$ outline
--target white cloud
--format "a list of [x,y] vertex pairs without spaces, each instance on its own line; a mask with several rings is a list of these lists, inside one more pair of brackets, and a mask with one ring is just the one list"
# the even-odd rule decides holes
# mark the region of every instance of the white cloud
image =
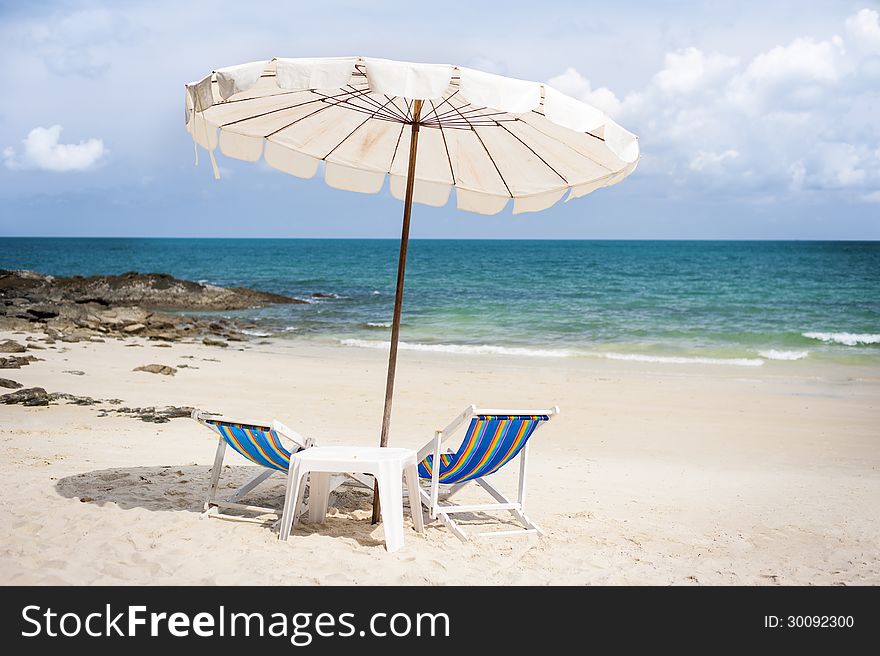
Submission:
[[812,38],[799,37],[786,46],[776,46],[754,58],[742,73],[732,80],[727,91],[728,99],[755,113],[762,111],[775,103],[793,106],[809,106],[821,101],[823,89],[834,85],[848,72],[849,64],[846,58],[842,39],[836,35],[829,39],[818,41]]
[[717,168],[727,160],[732,160],[739,157],[739,151],[730,149],[720,153],[701,151],[690,161],[689,168],[694,171],[703,171],[708,169]]
[[654,77],[653,82],[659,89],[668,93],[690,93],[707,84],[711,84],[723,76],[738,64],[738,59],[715,53],[707,55],[694,46],[665,54],[665,66]]
[[612,91],[604,86],[593,90],[590,81],[581,75],[575,68],[569,67],[561,74],[551,78],[546,82],[551,86],[564,93],[589,104],[603,111],[611,116],[615,116],[620,111],[620,101]]
[[813,186],[830,189],[841,188],[860,187],[868,180],[872,157],[864,148],[846,143],[830,143],[820,145],[815,149],[812,178]]
[[880,14],[877,10],[864,9],[851,16],[846,20],[845,25],[847,33],[857,47],[864,52],[876,54],[880,53]]
[[863,201],[873,203],[880,203],[880,190],[876,191],[870,192],[861,197]]
[[[697,195],[709,184],[714,188],[729,188],[741,196],[768,197],[822,190],[876,203],[874,192],[880,185],[880,137],[875,108],[880,105],[880,58],[880,14],[867,8],[845,19],[841,37],[832,33],[826,37],[798,36],[744,59],[717,52],[708,53],[694,46],[666,53],[660,68],[644,86],[619,98],[609,91],[616,103],[615,118],[640,136],[644,156],[654,164],[642,174],[658,179],[665,188],[691,189]],[[570,68],[549,82],[569,94],[585,100],[595,91],[576,69]],[[688,185],[690,179],[699,176],[699,184]]]
[[94,78],[105,74],[112,62],[112,46],[122,43],[131,38],[135,31],[119,14],[103,8],[89,8],[62,15],[55,15],[52,20],[31,25],[27,31],[32,46],[41,57],[48,70],[59,75],[71,74]]
[[61,144],[59,140],[63,128],[59,125],[54,125],[48,128],[38,127],[31,130],[23,141],[23,151],[20,159],[12,147],[5,148],[3,152],[4,165],[10,169],[36,169],[57,172],[82,171],[92,168],[106,153],[102,140],[93,138],[74,144]]

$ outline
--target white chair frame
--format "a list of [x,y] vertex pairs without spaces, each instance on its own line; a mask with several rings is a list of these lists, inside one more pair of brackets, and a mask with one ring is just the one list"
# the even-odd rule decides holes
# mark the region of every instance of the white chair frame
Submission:
[[[473,418],[479,415],[547,415],[551,419],[560,413],[559,407],[555,406],[548,410],[480,408],[472,404],[443,429],[435,432],[435,437],[418,451],[417,460],[420,464],[429,454],[433,456],[432,478],[428,487],[420,486],[420,499],[433,519],[438,519],[462,541],[468,541],[468,535],[450,515],[458,513],[509,511],[524,527],[508,531],[492,531],[475,534],[479,536],[494,537],[514,535],[543,534],[542,530],[528,518],[525,512],[527,469],[529,445],[534,433],[522,448],[518,457],[520,462],[517,498],[514,502],[483,477],[473,479],[462,483],[445,485],[439,482],[441,453],[454,454],[454,450],[444,447],[445,443]],[[444,503],[472,482],[476,483],[495,499],[496,503],[472,505],[459,505]],[[540,428],[547,422],[542,422],[535,430]],[[441,484],[446,488],[441,492]]]
[[[227,497],[222,499],[218,498],[218,490],[222,468],[228,444],[223,436],[218,434],[218,443],[212,468],[209,488],[201,518],[213,518],[263,524],[267,520],[259,518],[245,517],[237,515],[224,514],[222,510],[229,509],[264,515],[273,515],[280,519],[281,513],[279,509],[263,507],[239,503],[242,498],[273,475],[279,471],[274,469],[259,467],[261,471]],[[313,440],[303,436],[274,419],[268,427],[276,431],[293,453],[313,445]],[[208,422],[209,420],[258,426],[267,426],[266,422],[227,417],[223,415],[194,410],[191,416],[194,420],[216,432]]]

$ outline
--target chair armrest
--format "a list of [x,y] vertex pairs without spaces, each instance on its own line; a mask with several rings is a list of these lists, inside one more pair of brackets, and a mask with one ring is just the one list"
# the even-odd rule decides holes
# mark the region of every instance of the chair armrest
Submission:
[[301,450],[313,446],[314,444],[313,440],[304,437],[278,420],[273,419],[271,428],[277,432],[277,433],[297,446],[297,450]]
[[442,431],[437,431],[434,438],[433,438],[420,449],[417,453],[417,463],[421,463],[427,456],[433,454],[437,449],[437,442],[439,438],[442,443]]

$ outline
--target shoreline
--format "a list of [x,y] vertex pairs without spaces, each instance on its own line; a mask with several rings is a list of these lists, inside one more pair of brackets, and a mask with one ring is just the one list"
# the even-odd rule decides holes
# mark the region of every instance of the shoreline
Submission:
[[[529,514],[547,533],[546,537],[461,542],[436,522],[423,539],[407,530],[405,548],[396,554],[384,553],[381,528],[369,524],[369,500],[350,494],[333,501],[326,526],[302,525],[284,545],[269,528],[198,519],[216,443],[214,435],[186,418],[156,423],[112,411],[113,405],[79,406],[61,399],[46,407],[0,406],[1,469],[10,490],[0,502],[0,584],[274,583],[441,584],[590,584],[880,584],[880,531],[875,518],[875,500],[880,497],[880,380],[854,367],[782,362],[751,368],[704,365],[664,365],[585,358],[524,358],[401,352],[390,444],[417,449],[470,402],[488,406],[560,405],[563,413],[536,438],[530,457]],[[238,343],[225,348],[183,341],[166,346],[138,337],[122,341],[59,343],[32,352],[43,360],[0,373],[25,385],[100,399],[119,399],[129,408],[191,406],[244,418],[279,419],[322,445],[377,443],[387,354],[381,351],[280,339]],[[275,476],[260,500],[275,505],[283,495],[283,478]],[[153,363],[177,368],[174,376],[131,370]],[[251,470],[234,458],[227,472],[234,482]],[[502,472],[498,485],[514,485],[515,473]],[[280,565],[286,574],[280,581],[268,574]],[[1,330],[0,339],[23,337]]]

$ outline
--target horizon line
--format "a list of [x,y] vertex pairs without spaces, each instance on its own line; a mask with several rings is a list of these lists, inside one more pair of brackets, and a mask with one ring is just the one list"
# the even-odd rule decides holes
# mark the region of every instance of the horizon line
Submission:
[[[410,237],[408,241],[535,241],[558,242],[600,241],[617,242],[820,242],[865,243],[880,242],[880,238],[766,238],[692,237],[644,238],[624,237],[620,238],[608,237],[568,238],[524,237]],[[32,239],[82,239],[101,240],[124,239],[139,240],[265,240],[358,241],[400,241],[400,237],[364,237],[348,236],[326,237],[230,236],[109,236],[55,235],[51,236],[41,235],[16,235],[10,236],[0,235],[1,240]]]

